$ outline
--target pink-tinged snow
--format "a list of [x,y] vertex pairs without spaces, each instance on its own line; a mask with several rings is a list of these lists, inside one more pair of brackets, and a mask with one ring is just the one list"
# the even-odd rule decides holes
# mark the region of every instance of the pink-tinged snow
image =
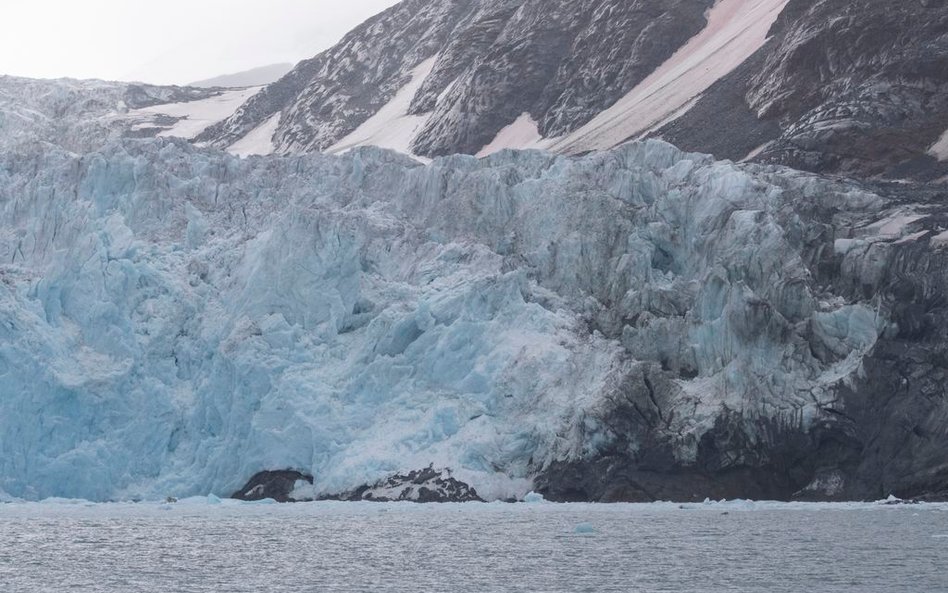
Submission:
[[764,45],[768,31],[789,0],[719,0],[709,12],[707,26],[681,48],[667,61],[613,106],[603,112],[582,128],[551,143],[550,148],[558,152],[573,153],[599,149],[606,149],[636,138],[685,113],[691,104],[714,83],[732,71]]
[[491,143],[485,146],[476,156],[484,157],[504,149],[519,149],[544,148],[546,143],[538,128],[538,124],[529,113],[523,113],[517,120],[500,131]]
[[769,141],[757,147],[748,153],[740,162],[743,163],[748,162],[755,158],[765,151],[766,149],[770,147],[773,142]]
[[943,134],[940,138],[929,150],[929,154],[937,158],[942,161],[948,160],[948,130]]
[[911,234],[904,237],[894,243],[898,245],[912,243],[917,241],[923,238],[931,232],[927,230],[923,230],[916,233]]
[[407,154],[411,154],[411,142],[427,121],[430,115],[408,115],[408,111],[413,98],[434,66],[437,57],[432,57],[419,64],[411,73],[412,79],[399,90],[390,102],[384,106],[373,116],[348,135],[325,151],[331,154],[343,153],[357,146],[374,146],[390,149]]
[[268,155],[274,152],[273,138],[279,124],[282,113],[279,112],[250,132],[243,138],[233,144],[228,148],[228,152],[237,156],[245,157],[255,155]]
[[182,119],[158,135],[164,137],[178,137],[188,139],[194,138],[208,127],[229,117],[250,98],[264,87],[253,87],[251,88],[228,91],[204,100],[153,106],[132,111],[128,114],[131,119],[141,119],[141,126],[149,126],[156,116],[165,115]]

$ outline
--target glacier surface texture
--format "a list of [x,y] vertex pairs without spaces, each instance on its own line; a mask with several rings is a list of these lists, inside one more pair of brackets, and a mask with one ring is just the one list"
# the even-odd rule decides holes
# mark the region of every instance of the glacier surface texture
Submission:
[[[455,155],[423,165],[395,153],[365,147],[341,156],[239,158],[176,140],[125,140],[81,156],[40,142],[0,155],[0,493],[21,498],[71,497],[101,500],[232,493],[258,471],[291,468],[315,476],[314,496],[335,494],[424,467],[447,468],[486,499],[523,497],[541,476],[546,491],[570,499],[566,482],[582,485],[581,467],[620,457],[636,471],[714,473],[780,466],[785,449],[825,453],[823,435],[848,435],[856,443],[865,424],[846,405],[845,395],[865,393],[866,361],[882,339],[900,334],[883,294],[888,258],[913,250],[912,262],[936,253],[924,213],[858,188],[787,170],[722,163],[653,140],[582,158],[506,150],[485,159]],[[789,488],[831,496],[889,476],[839,454],[822,467],[808,458],[785,470]],[[628,479],[621,492],[575,491],[588,499],[640,499]],[[908,485],[921,469],[908,466],[890,482]]]

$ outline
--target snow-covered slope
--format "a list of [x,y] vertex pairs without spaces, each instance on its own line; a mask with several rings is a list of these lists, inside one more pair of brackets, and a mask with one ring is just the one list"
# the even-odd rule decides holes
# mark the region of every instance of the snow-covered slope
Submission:
[[719,0],[709,12],[705,28],[681,47],[677,52],[626,95],[587,124],[565,137],[551,142],[550,149],[560,152],[575,153],[599,149],[607,149],[656,129],[686,112],[702,93],[749,58],[763,46],[771,27],[786,4],[788,0]]
[[330,154],[344,152],[358,146],[374,146],[411,154],[411,141],[425,123],[427,118],[423,116],[409,114],[411,101],[434,66],[434,58],[429,58],[412,71],[410,81],[396,93],[392,100],[380,109],[354,131],[325,151]]
[[[423,126],[406,126],[396,143],[426,156],[459,152],[476,153],[525,111],[538,116],[545,136],[571,130],[618,100],[704,27],[704,14],[712,0],[650,0],[643,2],[568,0],[406,0],[365,23],[328,51],[306,62],[248,103],[231,118],[209,129],[199,139],[225,149],[277,113],[281,113],[274,144],[282,154],[327,150],[337,144],[388,105],[409,82],[422,64],[435,60],[424,79],[415,83],[407,114]],[[628,60],[616,60],[617,51],[629,51]],[[578,94],[579,87],[600,86]]]
[[174,123],[159,132],[157,136],[193,139],[210,126],[230,117],[243,103],[260,91],[261,87],[247,88],[223,91],[205,99],[150,106],[129,112],[122,118],[135,130],[154,128],[157,122],[164,120]]
[[[524,495],[537,482],[554,498],[637,499],[645,495],[628,485],[630,473],[599,472],[600,493],[585,486],[583,470],[617,456],[635,469],[667,472],[664,489],[646,488],[655,496],[691,498],[721,492],[788,496],[808,486],[819,496],[861,495],[882,483],[893,491],[932,492],[946,478],[928,463],[946,439],[931,429],[946,417],[946,406],[932,401],[908,456],[903,440],[871,438],[887,469],[848,466],[848,445],[829,451],[823,443],[868,441],[877,421],[893,431],[902,407],[862,417],[882,397],[861,382],[875,350],[912,330],[918,312],[902,311],[887,293],[926,281],[936,296],[944,279],[910,273],[905,265],[944,270],[944,258],[928,241],[945,217],[905,203],[884,216],[888,201],[856,188],[786,171],[737,167],[653,141],[576,159],[536,152],[503,152],[483,160],[456,155],[425,166],[395,153],[360,148],[339,156],[245,159],[162,139],[126,141],[80,156],[41,145],[0,156],[0,489],[13,496],[107,499],[234,492],[258,471],[294,469],[315,477],[314,496],[346,493],[427,467],[447,470],[486,499]],[[936,365],[918,362],[919,379],[900,397],[915,402]],[[760,472],[738,487],[729,482],[742,471]],[[695,488],[687,472],[699,472],[708,483]]]

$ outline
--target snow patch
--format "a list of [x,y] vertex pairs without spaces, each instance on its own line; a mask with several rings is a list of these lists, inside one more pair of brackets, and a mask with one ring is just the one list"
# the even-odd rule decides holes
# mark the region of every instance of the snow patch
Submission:
[[153,106],[140,109],[129,112],[128,117],[133,120],[139,120],[135,127],[140,128],[154,126],[155,117],[166,116],[181,119],[157,135],[164,137],[176,137],[192,139],[209,127],[233,115],[240,106],[260,91],[264,87],[251,87],[251,88],[228,91],[204,100]]
[[553,150],[570,154],[612,147],[642,135],[676,114],[680,116],[685,112],[682,108],[694,101],[714,83],[732,71],[764,45],[769,30],[789,0],[719,0],[710,11],[706,28],[689,41],[667,61],[613,106],[600,114],[585,126],[550,145]]
[[476,156],[484,157],[504,149],[520,149],[541,148],[544,139],[538,128],[538,123],[530,114],[525,112],[518,117],[513,123],[500,130],[494,140],[481,149]]
[[325,151],[330,154],[340,154],[359,146],[374,146],[393,150],[411,155],[411,144],[417,134],[429,119],[430,115],[409,115],[408,113],[412,100],[435,65],[437,57],[431,57],[414,68],[411,73],[411,80],[399,90],[390,102],[384,106],[373,116],[351,133]]
[[769,141],[757,147],[749,152],[740,162],[743,163],[749,162],[758,156],[770,147],[773,142]]
[[948,247],[948,230],[947,230],[940,233],[932,238],[930,243],[933,248],[944,248]]
[[936,143],[930,147],[929,153],[941,161],[948,161],[948,130],[946,130]]
[[897,239],[902,237],[906,228],[910,225],[926,218],[928,216],[908,212],[900,211],[894,213],[887,217],[876,222],[859,229],[858,234],[864,237],[875,237],[889,239]]
[[252,131],[248,133],[245,137],[231,145],[227,150],[232,154],[243,157],[258,155],[268,155],[273,153],[275,149],[273,141],[273,137],[277,130],[282,113],[278,112]]
[[923,238],[928,235],[931,231],[925,230],[915,233],[911,234],[904,237],[894,243],[898,245],[905,244],[915,242]]

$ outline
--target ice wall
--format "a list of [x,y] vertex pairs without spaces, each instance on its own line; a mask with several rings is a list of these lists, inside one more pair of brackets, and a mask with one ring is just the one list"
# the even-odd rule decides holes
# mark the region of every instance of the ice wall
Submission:
[[240,159],[171,140],[125,141],[84,157],[45,147],[0,157],[0,489],[18,498],[79,497],[97,500],[231,492],[259,470],[293,468],[315,474],[317,492],[334,493],[431,464],[449,468],[486,498],[525,494],[532,476],[554,460],[582,458],[613,442],[610,415],[621,402],[630,380],[654,365],[668,378],[656,390],[665,430],[684,462],[723,408],[806,428],[840,383],[855,372],[886,323],[871,307],[826,294],[809,273],[815,241],[796,201],[834,202],[858,216],[880,205],[877,197],[803,175],[723,164],[652,141],[572,160],[539,152],[502,152],[485,159],[449,156],[426,167],[395,153],[363,148],[343,156]]

